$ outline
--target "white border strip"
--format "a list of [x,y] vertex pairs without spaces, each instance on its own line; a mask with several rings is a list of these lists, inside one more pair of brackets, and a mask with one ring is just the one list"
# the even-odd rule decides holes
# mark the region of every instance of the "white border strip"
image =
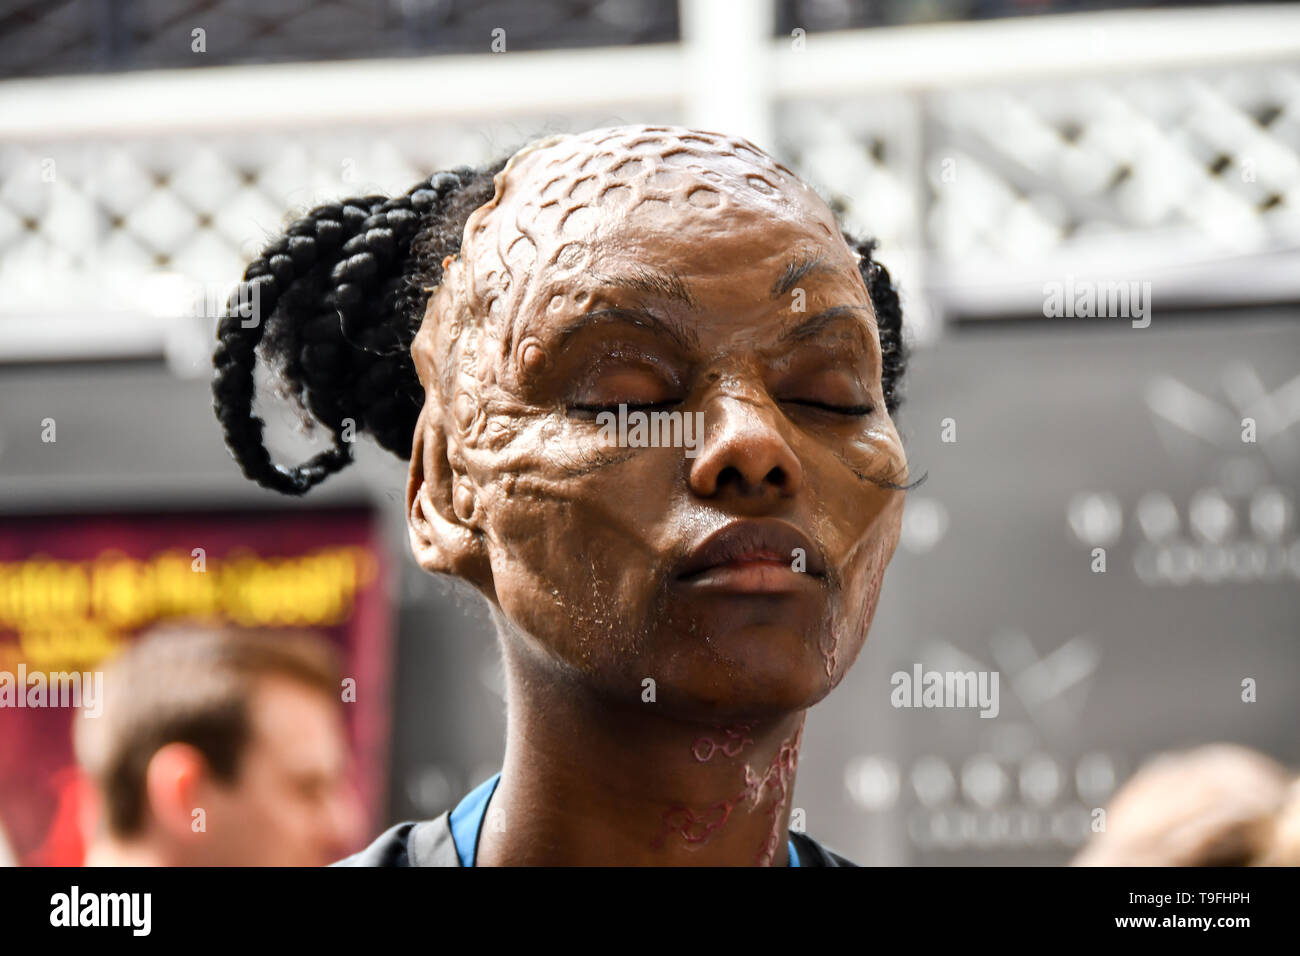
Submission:
[[902,91],[952,88],[976,83],[1021,80],[1043,81],[1083,74],[1095,76],[1182,67],[1200,69],[1245,62],[1300,60],[1300,7],[1258,4],[1190,9],[1167,9],[1071,14],[808,35],[802,50],[793,50],[793,40],[782,40],[772,62],[774,90],[786,98],[866,91]]
[[105,137],[129,137],[182,130],[333,127],[410,122],[441,118],[490,119],[512,115],[608,107],[640,102],[679,103],[683,93],[682,52],[677,46],[661,46],[492,54],[202,68],[0,82],[0,139],[13,141]]
[[716,63],[707,77],[692,52],[700,43],[572,50],[202,68],[0,82],[0,139],[11,141],[133,136],[190,129],[201,131],[397,123],[451,118],[484,120],[520,114],[599,109],[634,104],[660,104],[690,111],[720,98],[715,86],[749,84],[777,98],[957,87],[972,83],[1183,67],[1196,68],[1268,60],[1300,60],[1300,6],[1244,5],[1232,7],[1074,14],[811,34],[798,51],[789,37],[771,41],[770,56],[740,58],[733,67],[763,70],[764,76],[739,76]]

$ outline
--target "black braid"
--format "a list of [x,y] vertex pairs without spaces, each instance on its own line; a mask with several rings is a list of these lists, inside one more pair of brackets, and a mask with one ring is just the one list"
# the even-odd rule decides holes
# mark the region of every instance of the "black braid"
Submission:
[[876,240],[861,240],[844,233],[844,238],[853,249],[860,254],[859,270],[866,285],[876,317],[882,353],[882,387],[886,408],[892,417],[902,401],[901,382],[906,368],[909,351],[902,337],[902,314],[898,295],[886,268],[872,257],[877,245]]
[[[398,198],[371,196],[318,207],[295,222],[249,266],[218,327],[213,388],[215,408],[229,448],[247,477],[282,493],[300,495],[352,461],[348,419],[354,432],[369,432],[382,447],[406,458],[424,396],[408,349],[420,325],[427,289],[441,282],[441,259],[459,251],[464,224],[470,212],[492,197],[494,176],[505,160],[479,171],[466,167],[437,174]],[[334,435],[332,447],[293,469],[273,463],[263,441],[264,421],[253,413],[254,371],[259,347],[275,364],[291,395]]]

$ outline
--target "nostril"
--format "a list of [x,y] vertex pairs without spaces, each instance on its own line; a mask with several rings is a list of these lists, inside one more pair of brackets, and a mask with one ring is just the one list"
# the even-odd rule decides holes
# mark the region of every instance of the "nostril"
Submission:
[[718,474],[715,481],[716,488],[720,490],[729,486],[744,492],[749,492],[766,485],[779,489],[785,489],[789,483],[789,474],[786,469],[779,466],[772,467],[766,474],[761,481],[751,482],[739,468],[734,466],[726,466]]
[[744,478],[739,469],[733,466],[726,466],[718,473],[715,484],[718,489],[731,485],[743,487],[745,483]]

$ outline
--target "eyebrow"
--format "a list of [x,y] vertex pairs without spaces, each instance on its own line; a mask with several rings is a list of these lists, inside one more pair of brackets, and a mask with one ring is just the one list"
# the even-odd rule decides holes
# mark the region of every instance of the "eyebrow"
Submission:
[[562,328],[556,340],[556,347],[561,348],[576,334],[586,329],[609,323],[620,323],[648,330],[671,340],[682,350],[692,350],[698,343],[697,335],[689,327],[640,308],[611,307],[586,312]]
[[629,272],[614,276],[597,274],[596,278],[609,285],[633,290],[680,302],[694,310],[698,309],[698,304],[683,280],[677,272],[665,272],[648,267],[640,267]]
[[[789,342],[813,337],[824,331],[828,326],[859,314],[872,315],[870,307],[855,305],[843,305],[834,307],[787,325],[778,336],[778,344],[785,344]],[[871,346],[869,333],[871,328],[864,322],[851,323],[862,336],[865,345]]]
[[774,284],[770,291],[771,298],[775,300],[792,290],[799,281],[809,274],[815,271],[825,271],[830,269],[823,256],[812,256],[795,260],[788,264],[782,274]]

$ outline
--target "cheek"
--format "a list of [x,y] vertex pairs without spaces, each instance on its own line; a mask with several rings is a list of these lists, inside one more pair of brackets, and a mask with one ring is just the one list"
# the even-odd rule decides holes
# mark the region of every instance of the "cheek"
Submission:
[[869,527],[864,530],[855,549],[843,569],[842,603],[833,630],[834,635],[833,660],[828,660],[828,672],[834,685],[838,684],[856,659],[866,641],[878,604],[885,573],[899,540],[903,502],[903,492],[878,492],[890,496]]
[[906,482],[907,462],[892,427],[886,432],[869,432],[851,444],[829,452],[823,447],[805,456],[805,461],[817,461],[817,467],[807,469],[809,491],[813,504],[815,532],[826,549],[828,562],[846,573],[848,564],[857,560],[862,552],[874,553],[880,544],[887,544],[886,559],[891,556],[900,532],[903,492],[881,487],[878,482]]
[[601,650],[633,651],[650,610],[663,561],[662,530],[671,494],[672,470],[646,452],[602,448],[592,433],[567,421],[541,416],[518,430],[507,444],[472,455],[471,471],[480,490],[481,521],[488,539],[496,596],[503,612],[516,626],[576,662],[592,660]]
[[850,606],[869,616],[874,611],[879,595],[884,573],[895,551],[900,535],[904,498],[902,492],[882,493],[891,495],[859,540],[859,544],[846,568],[845,590],[853,599]]
[[826,551],[827,562],[839,579],[831,623],[820,645],[826,675],[832,687],[837,685],[857,657],[864,643],[877,606],[885,570],[898,544],[905,493],[879,487],[871,479],[901,480],[907,466],[900,447],[891,434],[870,434],[832,456],[821,456],[822,468],[810,472],[815,511],[815,530]]

